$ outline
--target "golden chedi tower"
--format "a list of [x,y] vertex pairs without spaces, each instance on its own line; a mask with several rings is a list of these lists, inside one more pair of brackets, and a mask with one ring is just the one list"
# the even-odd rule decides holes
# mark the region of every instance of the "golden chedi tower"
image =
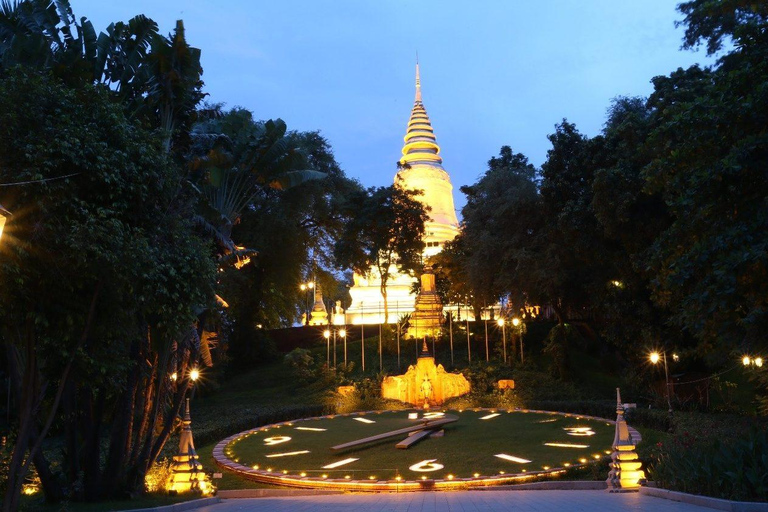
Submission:
[[[459,233],[459,225],[455,210],[450,177],[443,167],[440,152],[432,126],[422,100],[419,65],[416,63],[416,90],[414,103],[408,123],[397,174],[394,180],[395,184],[405,189],[423,191],[417,199],[430,208],[429,219],[425,225],[425,259],[440,252],[445,243],[452,240]],[[349,290],[353,301],[347,311],[347,322],[357,324],[375,324],[384,322],[384,300],[380,292],[381,279],[375,268],[366,275],[354,274],[354,286]],[[411,291],[414,277],[396,272],[394,268],[387,282],[387,298],[390,323],[394,323],[403,315],[414,311],[416,296]]]
[[179,450],[178,454],[173,457],[170,479],[167,486],[168,491],[173,494],[182,493],[192,491],[198,491],[205,495],[209,494],[213,490],[202,467],[195,449],[191,428],[190,399],[186,397],[185,410],[182,422],[182,428],[180,433]]
[[442,304],[436,290],[435,275],[432,270],[431,266],[426,266],[421,277],[421,289],[416,299],[415,310],[410,317],[409,326],[405,336],[408,338],[434,338],[440,335],[443,312]]
[[422,288],[416,300],[416,309],[412,315],[406,337],[423,339],[422,349],[415,365],[410,365],[405,374],[385,377],[382,382],[381,395],[385,398],[397,400],[426,408],[442,404],[445,400],[465,394],[470,391],[470,382],[460,373],[448,373],[441,364],[436,364],[434,357],[429,351],[426,338],[439,336],[442,317],[442,305],[435,290],[435,276],[430,267],[426,267],[421,277]]

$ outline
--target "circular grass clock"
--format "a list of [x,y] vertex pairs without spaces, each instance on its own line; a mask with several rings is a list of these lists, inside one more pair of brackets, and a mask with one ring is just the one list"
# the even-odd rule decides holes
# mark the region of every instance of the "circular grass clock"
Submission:
[[460,411],[381,411],[310,418],[264,426],[236,434],[219,442],[212,453],[218,465],[253,480],[287,486],[360,490],[411,490],[427,488],[447,489],[508,483],[564,472],[564,468],[597,462],[609,453],[614,434],[614,422],[606,419],[544,411],[473,409]]

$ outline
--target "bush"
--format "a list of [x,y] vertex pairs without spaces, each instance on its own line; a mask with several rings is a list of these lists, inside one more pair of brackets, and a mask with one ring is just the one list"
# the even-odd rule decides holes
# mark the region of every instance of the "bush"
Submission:
[[703,495],[732,500],[768,502],[768,431],[755,429],[744,437],[724,439],[700,439],[686,433],[665,444],[659,443],[652,456],[652,461],[648,469],[649,476],[660,487],[671,490]]
[[383,399],[381,396],[381,385],[382,377],[380,374],[377,378],[373,379],[366,378],[360,381],[354,383],[354,389],[351,393],[345,394],[341,394],[333,390],[326,394],[323,401],[326,407],[333,410],[338,414],[350,413],[351,412],[373,410],[397,410],[409,408],[411,406],[395,400]]
[[284,360],[285,364],[289,366],[298,380],[304,383],[308,382],[315,377],[316,371],[315,362],[309,350],[297,348],[285,355]]
[[458,410],[477,408],[491,408],[508,409],[523,408],[524,405],[517,392],[513,390],[495,390],[489,393],[475,392],[474,391],[462,396],[449,399],[443,404],[443,408]]

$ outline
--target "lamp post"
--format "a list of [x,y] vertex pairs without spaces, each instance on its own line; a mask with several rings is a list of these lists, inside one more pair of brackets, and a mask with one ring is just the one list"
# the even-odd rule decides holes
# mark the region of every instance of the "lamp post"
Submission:
[[330,338],[333,334],[333,343],[334,355],[333,359],[334,363],[334,368],[336,368],[337,360],[336,362],[337,354],[337,335],[344,340],[344,364],[346,369],[347,361],[347,350],[346,337],[347,333],[345,328],[333,328],[324,330],[323,335],[326,339],[327,343],[327,365],[330,366]]
[[[519,337],[521,357],[521,364],[525,363],[524,362],[523,342],[523,338],[522,331],[519,331]],[[512,320],[512,324],[516,329],[521,325],[521,321],[519,318],[515,317]]]
[[742,362],[745,367],[754,366],[760,368],[763,366],[763,361],[762,357],[751,357],[746,355],[742,357]]
[[305,297],[305,325],[308,326],[310,317],[309,311],[310,305],[309,307],[310,297],[310,291],[314,292],[314,281],[308,281],[308,282],[300,284],[300,291],[306,292]]
[[0,205],[0,240],[2,239],[3,229],[6,222],[7,218],[11,216],[12,214],[7,210]]
[[486,358],[487,363],[489,360],[489,354],[488,333],[488,319],[487,316],[484,320],[485,334],[485,338]]
[[466,322],[467,339],[468,355],[468,363],[471,364],[471,353],[470,332],[468,315],[469,311],[469,308],[467,307],[465,318]]
[[500,317],[497,321],[497,325],[502,328],[503,342],[503,355],[505,365],[507,363],[506,344],[505,324],[506,324],[504,317]]
[[330,338],[331,334],[330,330],[326,329],[325,331],[324,329],[323,335],[326,340],[327,348],[327,362],[326,367],[330,369]]
[[671,402],[670,384],[669,380],[668,365],[665,350],[660,353],[655,351],[650,354],[649,358],[652,364],[658,364],[661,359],[664,365],[665,376],[666,392],[666,396],[668,404],[668,411],[671,417],[673,412]]

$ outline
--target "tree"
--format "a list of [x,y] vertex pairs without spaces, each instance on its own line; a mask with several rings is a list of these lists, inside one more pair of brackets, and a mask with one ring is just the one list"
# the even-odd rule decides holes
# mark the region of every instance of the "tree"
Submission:
[[716,361],[745,350],[766,349],[764,333],[768,322],[766,298],[768,294],[768,248],[764,233],[768,224],[768,184],[764,176],[768,160],[766,131],[768,104],[764,90],[768,75],[768,18],[765,5],[742,2],[694,2],[683,3],[679,8],[686,16],[686,46],[692,47],[706,39],[710,51],[720,50],[724,37],[732,37],[734,49],[722,57],[713,69],[701,69],[696,66],[654,79],[654,92],[649,99],[656,125],[648,140],[658,150],[654,159],[644,171],[648,191],[661,195],[669,209],[671,220],[669,227],[655,240],[651,250],[650,268],[654,273],[653,292],[656,302],[674,311],[673,324],[696,337],[700,351]]
[[503,146],[498,157],[491,158],[488,163],[488,170],[474,185],[461,187],[461,191],[467,196],[467,203],[462,210],[463,228],[456,242],[456,248],[463,248],[466,255],[465,271],[477,314],[481,306],[496,303],[500,296],[513,296],[521,302],[524,295],[534,293],[528,286],[530,275],[525,268],[534,235],[539,231],[542,224],[539,212],[540,202],[536,184],[536,171],[523,154],[513,152],[509,146]]
[[350,268],[362,275],[369,275],[374,268],[380,277],[380,289],[384,302],[385,323],[388,323],[387,282],[393,272],[413,274],[421,270],[422,262],[421,258],[425,245],[422,239],[425,233],[424,223],[429,219],[426,207],[417,199],[418,193],[395,186],[372,188],[349,195],[344,208],[351,220],[347,223],[334,247],[334,255],[338,268]]
[[[17,212],[0,246],[0,307],[4,310],[0,330],[11,363],[20,406],[19,427],[4,508],[14,510],[25,471],[33,460],[41,476],[51,474],[38,453],[61,405],[67,455],[63,474],[68,494],[82,477],[81,497],[93,498],[143,486],[143,477],[169,436],[188,385],[188,369],[196,360],[200,342],[192,326],[199,308],[211,299],[216,270],[207,243],[196,234],[190,220],[194,201],[188,190],[179,191],[180,169],[168,159],[162,142],[125,118],[121,107],[112,102],[107,91],[87,85],[74,89],[43,73],[13,71],[0,82],[0,166],[3,182],[53,179],[39,185],[0,190],[2,201]],[[109,444],[102,467],[102,430],[110,423]],[[49,479],[44,485],[46,493],[57,484]],[[169,377],[175,370],[179,378],[173,382]]]

